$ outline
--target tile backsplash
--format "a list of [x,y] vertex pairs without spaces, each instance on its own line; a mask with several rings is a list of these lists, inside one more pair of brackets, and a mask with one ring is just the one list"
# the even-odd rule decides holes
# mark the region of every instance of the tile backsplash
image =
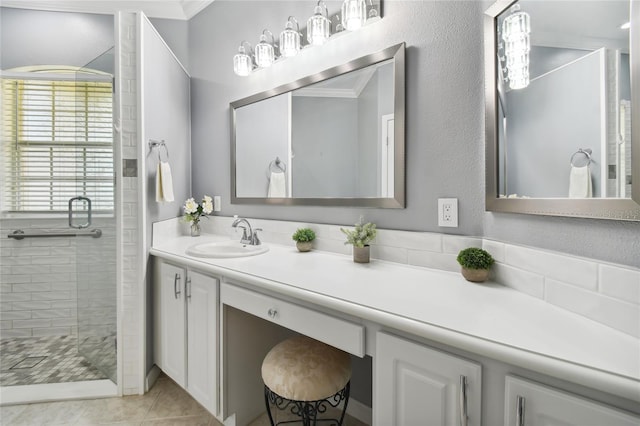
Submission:
[[[375,242],[371,248],[371,257],[375,259],[454,272],[458,272],[460,268],[456,260],[459,250],[470,246],[481,247],[490,252],[496,261],[492,273],[492,279],[496,282],[598,322],[635,337],[640,337],[640,269],[607,263],[551,251],[522,246],[481,238],[425,232],[417,232],[380,229]],[[294,246],[291,236],[298,227],[309,227],[317,233],[313,249],[351,255],[351,246],[344,245],[345,238],[337,225],[255,219],[248,218],[254,228],[264,228],[259,237],[265,242]],[[162,240],[188,234],[188,226],[177,218],[154,224],[153,233],[154,244]],[[241,238],[231,226],[233,217],[212,216],[202,221],[204,232]]]

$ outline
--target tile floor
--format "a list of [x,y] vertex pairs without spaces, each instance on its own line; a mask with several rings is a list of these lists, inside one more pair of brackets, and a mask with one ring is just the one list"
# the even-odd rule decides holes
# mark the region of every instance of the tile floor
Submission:
[[[4,426],[71,425],[89,426],[94,425],[114,425],[129,426],[156,425],[223,426],[218,421],[169,378],[162,375],[150,391],[142,396],[129,396],[121,398],[110,398],[89,400],[53,402],[0,407],[0,424]],[[266,413],[253,422],[250,426],[265,426],[269,425]],[[348,416],[345,422],[346,426],[367,426]]]
[[[0,340],[0,386],[6,386],[49,383],[59,383],[103,379],[107,377],[78,354],[78,343],[77,336],[49,336],[45,337],[9,338]],[[114,354],[111,368],[115,369],[115,362],[116,358]],[[103,346],[94,345],[89,348],[95,347],[99,351]],[[94,357],[100,359],[105,357]]]

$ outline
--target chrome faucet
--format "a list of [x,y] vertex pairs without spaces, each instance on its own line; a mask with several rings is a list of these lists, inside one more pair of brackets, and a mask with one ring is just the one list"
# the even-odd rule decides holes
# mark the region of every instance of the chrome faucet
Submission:
[[[261,245],[261,242],[257,234],[258,231],[263,231],[260,227],[253,230],[248,220],[244,218],[238,218],[237,216],[233,216],[236,218],[232,224],[232,228],[236,228],[239,227],[243,229],[243,234],[240,243],[244,244],[255,245]],[[245,222],[246,227],[240,224]],[[247,231],[247,226],[248,228],[248,234]]]

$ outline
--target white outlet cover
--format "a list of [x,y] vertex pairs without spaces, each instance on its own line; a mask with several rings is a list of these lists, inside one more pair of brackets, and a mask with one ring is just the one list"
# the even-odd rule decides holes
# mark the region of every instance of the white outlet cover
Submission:
[[438,201],[438,227],[458,227],[458,198],[439,198]]

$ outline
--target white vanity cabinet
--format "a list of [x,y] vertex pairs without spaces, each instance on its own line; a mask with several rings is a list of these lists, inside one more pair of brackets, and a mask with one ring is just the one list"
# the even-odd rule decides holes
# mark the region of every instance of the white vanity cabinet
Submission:
[[375,425],[410,425],[477,426],[481,424],[481,385],[482,370],[480,364],[430,348],[426,346],[379,331],[376,336],[376,350],[374,360],[374,386],[373,417]]
[[213,414],[217,413],[217,358],[218,292],[219,282],[216,278],[159,260],[156,264],[154,295],[155,340],[154,347],[156,365],[177,383],[184,388],[199,402]]
[[640,426],[640,418],[587,399],[559,390],[513,376],[507,376],[505,382],[505,426]]

